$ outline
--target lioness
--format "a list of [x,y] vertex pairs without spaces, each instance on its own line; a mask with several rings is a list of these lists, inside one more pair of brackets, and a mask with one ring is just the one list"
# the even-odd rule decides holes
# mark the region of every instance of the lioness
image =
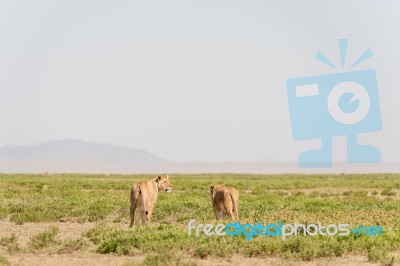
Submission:
[[216,218],[218,220],[225,218],[226,213],[230,219],[234,218],[238,219],[238,207],[239,193],[235,188],[231,187],[226,187],[223,185],[217,185],[213,186],[210,186],[210,193],[213,206]]
[[172,186],[169,180],[169,176],[159,175],[154,179],[152,179],[146,182],[142,182],[136,183],[132,186],[130,200],[131,205],[130,208],[130,212],[131,222],[129,227],[132,227],[135,222],[135,215],[136,207],[139,211],[139,215],[140,221],[144,224],[151,222],[152,215],[157,199],[159,190],[160,191],[172,192]]

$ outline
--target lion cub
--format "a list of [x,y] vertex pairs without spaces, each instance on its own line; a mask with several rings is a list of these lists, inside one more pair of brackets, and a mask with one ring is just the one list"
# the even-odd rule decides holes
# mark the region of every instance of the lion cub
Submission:
[[238,190],[232,187],[226,187],[223,185],[216,185],[214,186],[210,186],[210,193],[212,202],[214,209],[215,215],[217,220],[224,219],[226,214],[231,219],[238,219],[238,205],[239,195]]

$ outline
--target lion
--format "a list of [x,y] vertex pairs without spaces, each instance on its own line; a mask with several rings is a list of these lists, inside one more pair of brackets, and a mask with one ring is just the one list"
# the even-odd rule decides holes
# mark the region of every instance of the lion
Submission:
[[226,187],[223,185],[211,185],[210,188],[210,193],[215,215],[217,220],[224,219],[226,214],[231,219],[238,219],[238,206],[239,194],[238,190],[232,187]]
[[129,227],[132,227],[135,223],[135,212],[137,208],[139,212],[139,218],[142,224],[146,224],[151,222],[152,215],[155,207],[159,191],[172,192],[172,185],[169,179],[169,175],[158,175],[157,177],[146,182],[142,182],[136,183],[132,186],[130,198],[130,212],[131,222]]

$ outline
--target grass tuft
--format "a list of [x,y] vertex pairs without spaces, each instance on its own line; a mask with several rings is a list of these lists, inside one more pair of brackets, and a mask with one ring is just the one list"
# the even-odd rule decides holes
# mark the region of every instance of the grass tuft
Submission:
[[12,265],[10,261],[8,261],[8,259],[1,255],[0,256],[0,265],[3,266],[10,266]]
[[82,238],[72,239],[65,240],[58,252],[59,253],[71,253],[77,251],[81,251],[87,249],[89,245],[87,239],[80,237]]
[[396,193],[390,189],[388,188],[383,190],[382,189],[381,194],[383,196],[396,196]]
[[146,256],[145,260],[141,263],[132,263],[134,264],[128,263],[122,265],[124,266],[195,266],[198,264],[191,262],[183,262],[181,258],[176,256],[176,255],[170,253],[166,253],[162,255],[160,254],[151,254]]
[[57,235],[59,231],[58,227],[53,226],[48,229],[38,234],[31,237],[29,242],[28,244],[30,248],[34,250],[41,249],[48,247],[54,244],[57,244],[58,242],[56,239]]
[[0,245],[3,246],[7,247],[7,251],[10,253],[12,253],[20,251],[21,249],[18,243],[18,238],[14,233],[9,237],[2,237],[0,240]]

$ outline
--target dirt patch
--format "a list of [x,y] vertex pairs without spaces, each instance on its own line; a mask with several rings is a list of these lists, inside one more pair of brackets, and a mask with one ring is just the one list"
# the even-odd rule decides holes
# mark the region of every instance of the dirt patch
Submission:
[[140,262],[144,260],[145,256],[140,255],[133,257],[122,256],[112,255],[75,253],[69,254],[20,254],[16,255],[6,256],[9,261],[14,265],[27,266],[40,266],[47,265],[68,266],[72,265],[77,266],[83,265],[88,266],[95,266],[99,265],[110,266],[121,265],[128,262]]
[[279,265],[308,266],[324,266],[322,265],[331,266],[340,266],[345,265],[362,266],[381,265],[378,263],[374,263],[368,262],[366,258],[361,256],[346,256],[339,258],[331,258],[319,259],[311,261],[291,261],[283,260],[278,257],[268,257],[264,258],[246,257],[236,255],[228,259],[214,258],[192,260],[188,260],[196,263],[200,266],[220,266],[237,265],[250,266],[273,265]]
[[[78,265],[121,265],[127,262],[139,262],[144,261],[145,255],[129,256],[120,256],[109,254],[97,254],[94,250],[90,250],[65,254],[60,254],[43,251],[32,253],[25,250],[8,255],[6,250],[4,247],[0,249],[3,256],[7,258],[13,265],[57,265],[61,266]],[[57,226],[59,228],[59,232],[57,235],[57,239],[61,241],[69,239],[76,239],[80,237],[88,230],[96,226],[96,223],[77,223],[67,222],[45,223],[27,223],[20,225],[7,221],[0,221],[0,238],[5,237],[9,237],[14,233],[18,238],[18,244],[22,247],[27,247],[29,241],[31,237],[53,226]],[[127,228],[127,225],[123,223],[107,223],[108,226],[116,228]]]
[[[18,237],[18,242],[21,246],[25,246],[29,241],[32,236],[44,231],[52,226],[56,226],[59,228],[59,232],[57,236],[59,240],[75,239],[82,236],[83,233],[96,226],[96,223],[78,223],[66,222],[44,223],[25,223],[21,225],[16,224],[8,221],[0,221],[0,238],[4,237],[8,237],[14,234]],[[116,228],[125,228],[129,227],[124,223],[107,223],[108,226]]]
[[[143,262],[145,255],[127,256],[108,255],[88,253],[73,253],[69,254],[22,254],[5,256],[13,265],[28,266],[56,265],[61,266],[68,266],[72,265],[77,266],[85,265],[90,266],[100,265],[109,266],[122,265],[126,263],[136,263]],[[200,266],[220,266],[237,265],[250,266],[273,265],[279,265],[320,266],[340,266],[345,265],[362,266],[381,265],[378,263],[369,263],[366,258],[361,256],[346,256],[339,258],[323,259],[319,259],[312,261],[286,261],[277,257],[255,258],[250,258],[236,255],[228,259],[215,258],[199,259],[190,258],[183,260],[189,262],[193,262]]]

